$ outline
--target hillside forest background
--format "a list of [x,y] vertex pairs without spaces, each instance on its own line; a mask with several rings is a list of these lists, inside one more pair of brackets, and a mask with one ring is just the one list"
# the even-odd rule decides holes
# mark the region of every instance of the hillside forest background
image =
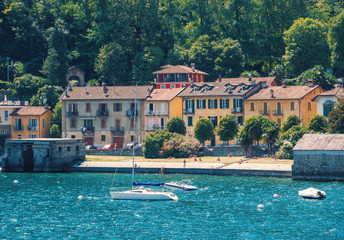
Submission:
[[154,77],[151,73],[166,64],[176,64],[189,65],[194,61],[197,69],[209,73],[205,81],[215,81],[219,75],[223,77],[256,76],[278,76],[287,79],[287,84],[299,85],[305,84],[308,78],[312,78],[326,90],[331,89],[338,78],[344,77],[344,0],[171,0],[1,0],[0,5],[0,91],[13,99],[30,100],[32,105],[41,105],[45,103],[54,107],[67,84],[65,76],[69,67],[75,66],[85,72],[88,85],[98,85],[104,82],[109,85],[152,84]]

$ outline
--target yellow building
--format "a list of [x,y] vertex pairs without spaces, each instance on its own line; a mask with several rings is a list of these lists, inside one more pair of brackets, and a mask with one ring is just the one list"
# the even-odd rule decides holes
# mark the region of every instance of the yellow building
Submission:
[[[213,82],[211,83],[206,83],[197,85],[195,84],[187,88],[181,93],[178,96],[182,98],[183,110],[183,120],[185,121],[187,129],[187,133],[190,137],[194,135],[194,128],[198,119],[202,117],[210,119],[215,129],[216,128],[221,117],[230,114],[235,115],[240,126],[244,120],[244,99],[245,99],[256,92],[261,89],[262,85],[261,83],[257,84],[251,83],[242,83],[234,84],[222,82]],[[215,136],[212,140],[204,143],[214,146],[220,142],[219,137]]]
[[157,130],[161,130],[165,128],[168,120],[174,116],[178,116],[182,118],[182,99],[176,96],[184,90],[184,88],[171,88],[169,89],[154,89],[151,93],[146,99],[144,103],[144,138],[149,134]]
[[10,114],[12,119],[12,124],[13,128],[11,132],[11,139],[37,138],[45,138],[49,137],[49,133],[50,125],[52,114],[50,107],[36,106],[23,106],[16,109]]
[[262,115],[267,118],[276,122],[281,125],[286,120],[289,115],[298,115],[302,120],[302,125],[306,126],[310,118],[317,113],[317,103],[311,100],[324,91],[320,86],[309,83],[309,86],[272,86],[262,89],[257,93],[248,98],[245,102],[245,119],[257,115]]

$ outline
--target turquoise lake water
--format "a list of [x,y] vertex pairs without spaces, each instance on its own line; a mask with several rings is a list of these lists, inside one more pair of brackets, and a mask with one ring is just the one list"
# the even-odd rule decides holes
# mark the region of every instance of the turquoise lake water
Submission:
[[[114,201],[110,198],[109,189],[114,178],[114,174],[89,174],[85,173],[53,174],[0,173],[0,239],[217,239],[344,239],[344,183],[334,182],[327,183],[295,181],[289,179],[250,177],[183,175],[137,175],[137,180],[161,182],[188,178],[193,180],[193,184],[201,189],[195,192],[175,191],[179,198],[179,202]],[[307,200],[297,197],[297,191],[313,186],[327,192],[327,200]],[[130,174],[117,174],[113,186],[129,186],[131,179]],[[261,212],[257,208],[258,204],[262,204],[266,207]],[[276,192],[284,197],[272,198]],[[81,195],[85,197],[80,201],[77,197]]]

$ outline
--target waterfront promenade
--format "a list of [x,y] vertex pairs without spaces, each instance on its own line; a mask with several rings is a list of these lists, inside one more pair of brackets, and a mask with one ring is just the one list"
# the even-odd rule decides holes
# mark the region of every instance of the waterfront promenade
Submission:
[[[249,162],[226,164],[219,162],[210,163],[208,162],[187,162],[184,167],[184,162],[136,162],[135,172],[142,173],[169,174],[197,174],[220,175],[229,175],[252,176],[261,176],[284,177],[291,177],[291,164],[280,164],[276,163],[272,164],[250,163]],[[132,161],[120,162],[111,162],[89,161],[85,161],[79,165],[75,165],[68,170],[71,172],[92,172],[115,173],[113,172],[122,173],[131,173],[132,169]]]

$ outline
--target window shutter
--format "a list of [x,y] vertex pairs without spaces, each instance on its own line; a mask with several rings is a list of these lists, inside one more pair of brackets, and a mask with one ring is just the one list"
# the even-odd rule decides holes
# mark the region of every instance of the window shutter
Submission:
[[73,104],[69,104],[69,111],[71,111],[72,106],[71,105]]
[[213,108],[217,109],[218,101],[218,99],[214,99],[214,101],[215,105],[214,103],[215,107]]
[[242,103],[243,103],[242,99],[239,99],[239,106],[242,110]]
[[208,107],[210,110],[211,106],[211,101],[212,100],[208,99]]
[[237,108],[236,107],[236,99],[233,99],[233,109]]
[[194,100],[191,100],[192,111],[193,109],[194,111]]
[[201,100],[203,101],[203,107],[205,110],[206,106],[206,100],[205,99]]
[[116,103],[114,103],[113,106],[113,110],[115,113],[116,109]]
[[197,109],[201,108],[200,107],[200,100],[197,100]]
[[223,99],[220,99],[220,109],[224,108],[223,105]]

